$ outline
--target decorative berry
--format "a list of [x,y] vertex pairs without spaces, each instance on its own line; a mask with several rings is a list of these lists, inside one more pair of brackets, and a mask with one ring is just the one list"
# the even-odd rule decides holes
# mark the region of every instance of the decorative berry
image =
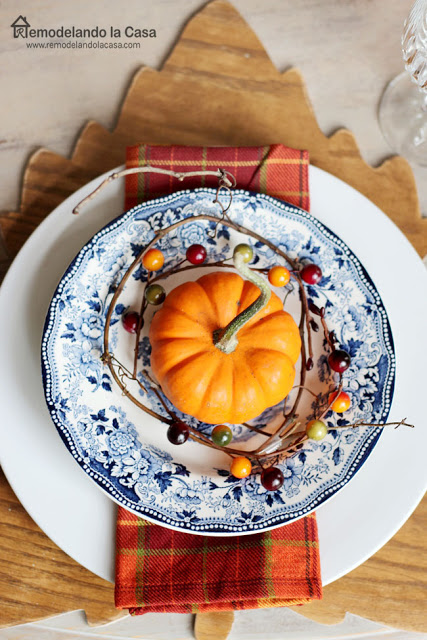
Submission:
[[187,249],[186,253],[186,257],[189,262],[194,265],[202,264],[206,260],[207,254],[206,249],[202,245],[198,244],[193,244]]
[[240,457],[234,457],[230,467],[230,471],[233,476],[237,478],[244,478],[248,476],[251,472],[252,466],[250,461],[245,457],[238,456]]
[[277,467],[270,467],[262,471],[261,478],[261,482],[264,488],[268,491],[275,491],[281,488],[284,482],[284,476],[281,470]]
[[334,392],[330,394],[328,400],[328,404],[331,404],[331,410],[337,413],[342,413],[349,409],[351,402],[350,396],[346,392],[342,391],[340,393]]
[[167,437],[170,442],[175,445],[179,445],[183,444],[187,441],[189,437],[190,431],[188,427],[185,423],[178,421],[171,423],[167,431]]
[[147,287],[145,291],[145,297],[147,302],[152,305],[157,305],[161,304],[164,300],[166,296],[165,290],[161,285],[157,284],[152,284]]
[[338,373],[342,373],[348,369],[351,362],[351,358],[349,354],[345,351],[341,349],[338,349],[331,352],[328,357],[328,363],[332,370]]
[[312,420],[307,424],[306,431],[307,435],[310,439],[317,440],[322,440],[326,435],[328,431],[327,427],[325,423],[319,420]]
[[158,249],[152,248],[147,251],[144,255],[142,259],[143,266],[149,271],[156,271],[162,268],[164,261],[164,256],[162,252]]
[[231,441],[233,436],[232,431],[229,426],[223,425],[218,425],[213,428],[211,435],[212,440],[216,445],[221,446],[227,446]]
[[127,312],[122,318],[122,322],[124,329],[130,333],[136,333],[140,316],[137,312]]
[[290,280],[290,274],[289,270],[285,267],[281,266],[274,266],[269,270],[268,277],[270,284],[277,287],[282,287],[288,284]]
[[240,254],[243,258],[243,262],[248,263],[252,260],[253,256],[253,250],[251,246],[247,244],[241,243],[243,244],[238,244],[235,248],[233,254],[234,256],[238,254]]
[[316,265],[312,263],[312,264],[305,265],[301,271],[301,279],[308,284],[313,285],[318,284],[322,277],[322,272],[320,268]]

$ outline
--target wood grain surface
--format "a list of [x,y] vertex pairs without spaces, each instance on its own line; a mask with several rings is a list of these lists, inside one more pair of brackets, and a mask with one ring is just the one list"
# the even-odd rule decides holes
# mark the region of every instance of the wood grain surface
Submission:
[[195,620],[194,631],[196,640],[224,640],[227,638],[232,626],[234,618],[234,613],[231,611],[223,611],[219,612],[209,612],[197,614]]
[[[7,251],[2,263],[3,273],[26,239],[49,212],[75,190],[97,175],[124,162],[126,145],[139,143],[230,145],[261,145],[279,143],[309,150],[312,163],[349,183],[373,201],[398,225],[421,255],[427,254],[427,219],[421,219],[413,174],[404,158],[394,157],[375,169],[363,162],[354,137],[349,131],[341,130],[330,137],[325,136],[318,126],[300,73],[295,68],[280,74],[269,59],[257,37],[228,2],[214,0],[188,23],[171,55],[160,72],[144,67],[137,73],[125,98],[116,128],[111,133],[96,122],[90,122],[79,137],[72,158],[67,159],[42,148],[30,159],[24,177],[20,211],[0,214],[0,226]],[[0,477],[1,536],[0,540],[0,625],[10,625],[43,618],[58,612],[84,608],[91,622],[98,623],[122,615],[113,608],[113,587],[81,567],[62,552],[35,525],[14,496],[5,479]],[[424,533],[427,526],[427,503],[425,498],[409,521],[386,546],[362,566],[325,589],[325,600],[296,608],[298,613],[329,624],[340,621],[347,611],[399,628],[427,631],[427,542]],[[202,640],[216,626],[214,622],[197,621],[198,639]]]
[[101,624],[126,615],[114,608],[114,590],[112,584],[94,575],[73,560],[53,543],[34,522],[24,509],[0,470],[0,626],[9,626],[45,618],[62,612],[83,609],[85,610],[89,624]]

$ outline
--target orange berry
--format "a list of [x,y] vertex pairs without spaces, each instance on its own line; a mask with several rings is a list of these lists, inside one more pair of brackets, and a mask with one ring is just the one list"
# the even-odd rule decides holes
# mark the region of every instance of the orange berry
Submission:
[[338,395],[337,391],[330,394],[329,393],[328,404],[332,403],[331,408],[334,412],[338,413],[342,413],[349,409],[351,402],[350,396],[346,392],[342,391]]
[[144,255],[142,259],[143,266],[149,271],[156,271],[162,268],[164,261],[164,256],[162,252],[158,249],[152,248],[147,251]]
[[239,456],[234,458],[233,459],[230,467],[230,471],[233,476],[237,478],[244,478],[248,476],[251,472],[252,468],[251,462],[247,458]]
[[282,287],[288,284],[290,280],[290,273],[288,269],[282,266],[274,266],[269,270],[268,277],[270,283],[274,286],[278,287]]

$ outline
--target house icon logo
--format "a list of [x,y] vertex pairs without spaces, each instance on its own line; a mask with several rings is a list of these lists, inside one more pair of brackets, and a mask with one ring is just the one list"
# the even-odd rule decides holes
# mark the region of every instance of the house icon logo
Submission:
[[20,37],[24,38],[28,38],[28,29],[30,26],[26,18],[21,15],[12,23],[11,27],[13,28],[13,37],[16,38]]

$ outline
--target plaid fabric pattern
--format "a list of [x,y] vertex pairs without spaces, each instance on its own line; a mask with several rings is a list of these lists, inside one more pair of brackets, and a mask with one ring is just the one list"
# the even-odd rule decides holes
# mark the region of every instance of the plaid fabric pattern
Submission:
[[241,537],[207,537],[169,530],[146,521],[119,507],[117,526],[117,538],[116,607],[129,609],[132,614],[155,612],[195,613],[205,611],[235,610],[295,605],[321,598],[321,586],[316,523],[314,514],[283,527],[266,532]]
[[[126,168],[142,166],[147,164],[176,172],[210,170],[214,171],[221,168],[230,172],[235,176],[238,188],[250,190],[274,196],[309,211],[308,170],[309,159],[307,151],[294,150],[280,145],[261,147],[198,147],[142,145],[128,148]],[[181,182],[175,178],[159,174],[148,173],[126,176],[126,209],[130,209],[140,202],[169,194],[181,190],[202,187],[217,187],[217,178],[211,176],[188,178]]]
[[[167,529],[150,523],[119,507],[117,520],[115,604],[117,608],[128,609],[133,614],[152,612],[177,612],[181,613],[275,607],[302,604],[322,597],[316,518],[314,513],[275,530],[246,536],[226,537],[199,536]],[[282,146],[234,148],[211,148],[143,145],[129,148],[127,154],[127,168],[148,164],[176,171],[189,171],[226,169],[236,177],[237,187],[269,194],[309,210],[308,177],[308,153]],[[158,174],[138,174],[126,177],[126,209],[140,202],[183,189],[205,186],[217,187],[217,178],[189,178],[183,182]]]

